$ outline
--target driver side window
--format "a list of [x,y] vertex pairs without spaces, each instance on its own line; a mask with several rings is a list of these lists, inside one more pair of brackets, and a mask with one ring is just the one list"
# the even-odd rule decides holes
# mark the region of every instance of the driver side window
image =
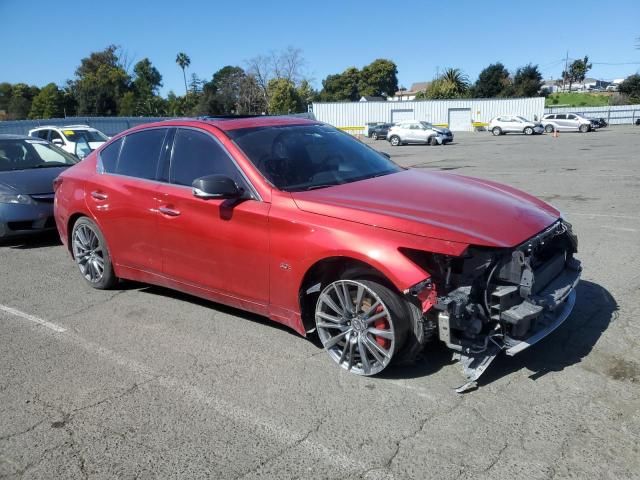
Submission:
[[246,187],[241,175],[230,156],[218,142],[205,133],[189,129],[178,129],[175,136],[173,151],[170,163],[170,182],[179,185],[191,186],[195,179],[204,176],[216,174],[224,175],[233,179],[239,187]]

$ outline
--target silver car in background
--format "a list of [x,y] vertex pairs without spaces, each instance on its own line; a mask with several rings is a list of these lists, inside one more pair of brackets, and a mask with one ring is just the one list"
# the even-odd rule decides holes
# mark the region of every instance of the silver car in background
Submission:
[[542,123],[547,133],[550,133],[554,131],[578,131],[582,133],[585,133],[595,129],[590,119],[588,119],[578,114],[572,113],[559,113],[557,114],[547,114],[543,116],[541,124]]
[[389,130],[387,134],[387,140],[394,146],[398,146],[404,144],[412,144],[443,145],[453,141],[453,133],[447,128],[437,127],[428,122],[415,120],[411,121],[404,121],[394,124]]
[[526,135],[541,134],[544,132],[544,127],[540,123],[531,121],[521,116],[505,115],[495,117],[489,122],[488,129],[495,136],[502,135],[508,133],[522,133]]

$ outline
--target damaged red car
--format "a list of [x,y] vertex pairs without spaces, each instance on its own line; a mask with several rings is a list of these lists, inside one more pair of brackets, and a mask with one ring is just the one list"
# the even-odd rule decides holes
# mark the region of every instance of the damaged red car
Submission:
[[430,341],[443,341],[461,359],[468,389],[498,353],[516,354],[552,332],[571,313],[582,266],[575,257],[578,242],[571,227],[554,207],[530,195],[498,183],[447,173],[402,168],[383,154],[335,128],[312,120],[286,116],[168,121],[144,125],[122,133],[59,176],[55,183],[55,219],[60,235],[88,284],[98,289],[113,288],[121,278],[164,286],[269,317],[306,336],[315,330],[332,361],[353,374],[374,375],[396,362],[413,360]]

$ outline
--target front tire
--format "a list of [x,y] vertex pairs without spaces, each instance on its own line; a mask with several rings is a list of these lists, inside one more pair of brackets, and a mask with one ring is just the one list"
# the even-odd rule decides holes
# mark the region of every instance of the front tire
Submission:
[[395,135],[390,138],[390,144],[393,146],[399,146],[401,143],[400,138],[397,136]]
[[579,130],[582,133],[586,133],[590,131],[590,125],[582,124],[584,125],[580,125]]
[[545,126],[545,132],[548,133],[553,133],[554,129],[553,125],[552,125],[548,124],[550,125]]
[[533,128],[529,127],[526,127],[524,130],[524,134],[527,135],[532,135],[534,133]]
[[376,134],[375,132],[371,134],[371,138],[374,140],[378,140],[378,137],[377,132]]
[[81,217],[75,222],[72,232],[71,240],[73,257],[85,281],[92,287],[98,289],[108,289],[114,286],[118,280],[114,272],[109,252],[103,235],[99,228],[93,221],[86,217]]
[[319,338],[330,357],[341,367],[352,373],[367,376],[378,374],[387,367],[403,348],[408,330],[408,319],[410,314],[404,301],[394,292],[377,281],[360,279],[355,280],[341,279],[328,284],[321,292],[316,303],[315,320]]
[[494,127],[492,130],[492,134],[495,136],[499,136],[503,133],[502,132],[501,128],[498,127]]

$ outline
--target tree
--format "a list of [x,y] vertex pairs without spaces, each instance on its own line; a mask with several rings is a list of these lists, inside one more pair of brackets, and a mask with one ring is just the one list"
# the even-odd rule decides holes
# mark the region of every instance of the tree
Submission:
[[307,80],[303,80],[300,84],[297,89],[298,96],[301,102],[301,106],[304,107],[302,111],[307,111],[308,106],[318,97],[318,93],[310,84]]
[[537,65],[528,64],[528,65],[518,68],[514,76],[512,88],[513,90],[513,96],[518,97],[530,97],[537,96],[542,86],[542,75],[539,71]]
[[7,118],[11,120],[19,120],[27,118],[31,109],[32,99],[39,94],[39,90],[37,87],[28,85],[23,83],[13,84],[11,90],[11,97],[7,105]]
[[296,86],[301,82],[304,76],[304,68],[306,63],[301,49],[290,46],[286,49],[279,52],[273,51],[266,55],[259,55],[248,60],[246,73],[252,76],[262,92],[265,104],[269,104],[269,90],[268,86],[272,79],[284,79],[290,82]]
[[349,67],[341,74],[328,75],[322,82],[323,88],[320,94],[320,98],[324,101],[357,101],[360,97],[359,93],[360,71],[354,67]]
[[269,100],[268,109],[270,114],[284,114],[293,113],[301,111],[301,102],[294,84],[289,80],[282,78],[275,78],[270,81],[268,86],[269,96]]
[[184,82],[185,86],[185,94],[188,95],[188,91],[186,77],[185,69],[190,66],[191,61],[190,60],[190,59],[186,53],[182,52],[178,53],[176,58],[176,62],[181,69],[182,69]]
[[640,74],[633,74],[625,79],[619,87],[619,93],[626,95],[634,102],[640,102]]
[[502,96],[503,93],[509,85],[509,73],[502,63],[498,62],[490,65],[481,71],[477,80],[473,88],[473,96],[480,98],[492,98]]
[[253,75],[249,74],[244,77],[242,82],[239,97],[239,109],[238,113],[243,114],[253,114],[266,113],[267,108],[261,88]]
[[156,68],[155,68],[147,57],[135,64],[133,71],[135,76],[133,83],[133,88],[136,94],[140,98],[144,98],[153,96],[157,94],[159,88],[162,87],[162,76]]
[[588,56],[585,56],[584,59],[580,59],[573,61],[567,70],[562,72],[562,76],[564,81],[569,83],[569,92],[573,84],[574,83],[578,83],[584,81],[587,73],[593,66],[589,62]]
[[361,70],[358,88],[358,96],[392,96],[398,90],[397,71],[397,67],[395,63],[389,60],[383,59],[378,59],[366,66]]
[[462,98],[467,97],[469,90],[469,85],[468,78],[460,69],[454,68],[449,68],[439,77],[432,82],[424,93],[416,98],[441,99]]
[[208,86],[213,93],[217,111],[214,113],[228,114],[237,113],[239,109],[241,91],[246,75],[244,71],[241,67],[228,65],[220,69],[214,74],[210,83]]
[[89,57],[83,58],[75,73],[76,79],[69,84],[78,105],[77,110],[79,114],[99,115],[116,115],[118,111],[118,104],[121,98],[129,89],[131,79],[120,62],[117,53],[118,46],[110,45],[105,50],[91,53]]
[[3,81],[0,85],[0,111],[4,111],[6,113],[8,110],[8,106],[12,96],[13,88],[12,84]]
[[58,118],[64,116],[64,103],[63,94],[55,83],[50,83],[43,88],[34,98],[32,102],[29,114],[29,118],[34,119],[39,119]]

